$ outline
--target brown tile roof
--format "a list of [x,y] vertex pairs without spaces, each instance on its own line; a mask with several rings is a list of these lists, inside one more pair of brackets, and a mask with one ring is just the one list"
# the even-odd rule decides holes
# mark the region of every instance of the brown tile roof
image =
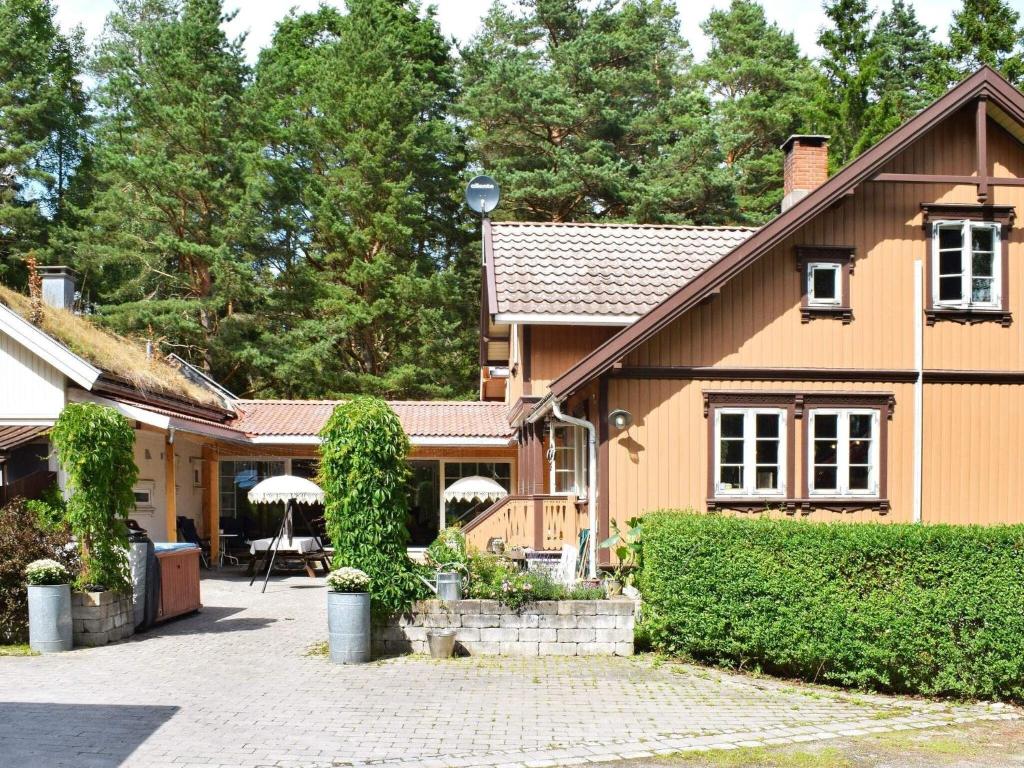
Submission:
[[[511,438],[512,430],[506,417],[506,405],[498,402],[446,401],[395,401],[389,403],[396,413],[410,438]],[[240,414],[231,426],[251,436],[313,436],[318,434],[340,400],[241,400],[235,405]]]
[[496,299],[490,310],[495,313],[557,314],[637,317],[644,314],[750,236],[757,229],[737,227],[657,226],[653,225],[495,222],[490,224],[488,267],[494,271],[488,278]]

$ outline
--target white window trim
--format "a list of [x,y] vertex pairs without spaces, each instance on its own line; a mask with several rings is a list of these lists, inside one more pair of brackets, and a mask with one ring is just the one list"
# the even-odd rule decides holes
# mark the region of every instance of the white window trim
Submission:
[[[880,461],[880,410],[871,408],[812,408],[804,417],[809,419],[807,433],[807,480],[808,496],[813,497],[877,499],[880,495],[879,465]],[[839,487],[834,489],[815,489],[814,484],[814,471],[815,423],[817,415],[837,415],[837,483]],[[871,448],[869,454],[869,475],[868,479],[869,491],[852,491],[847,487],[849,480],[849,419],[850,415],[870,415],[872,420]]]
[[[788,429],[787,410],[778,408],[763,408],[721,407],[715,409],[714,438],[714,490],[716,498],[785,498],[787,490],[787,449]],[[744,458],[743,465],[744,489],[722,489],[721,484],[721,418],[722,414],[729,415],[739,414],[744,416]],[[765,414],[777,415],[779,419],[779,434],[778,459],[779,489],[758,489],[753,484],[756,479],[756,416]]]
[[[836,262],[808,262],[806,266],[807,292],[807,307],[826,307],[841,306],[843,301],[843,286],[842,273],[843,265]],[[833,273],[835,284],[835,298],[818,298],[814,292],[814,273],[818,270],[829,271]]]
[[[551,422],[549,429],[549,488],[552,495],[569,497],[573,496],[583,500],[587,494],[586,469],[586,436],[582,427],[562,422]],[[572,444],[574,459],[573,476],[574,474],[573,488],[569,490],[557,491],[557,475],[555,455],[555,432],[558,428],[569,430],[572,437]]]
[[[932,225],[932,303],[934,307],[960,309],[998,309],[1002,307],[1002,290],[1001,224],[997,222],[981,222],[970,220],[939,220]],[[943,229],[957,229],[961,230],[961,267],[961,300],[940,300],[940,276],[941,272],[940,233]],[[973,257],[971,232],[976,229],[987,229],[993,231],[992,273],[992,300],[987,302],[972,302]]]

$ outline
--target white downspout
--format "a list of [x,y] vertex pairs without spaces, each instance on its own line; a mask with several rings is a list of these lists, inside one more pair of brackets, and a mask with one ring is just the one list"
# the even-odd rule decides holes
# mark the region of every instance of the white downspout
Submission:
[[913,408],[914,412],[913,456],[913,501],[912,518],[914,523],[922,523],[923,455],[923,340],[924,331],[923,284],[922,261],[917,259],[914,263],[914,365],[916,376],[914,386]]
[[596,510],[597,490],[597,429],[592,422],[564,414],[561,410],[560,403],[557,399],[552,399],[552,414],[560,421],[586,429],[588,433],[588,511],[590,532],[589,537],[589,565],[588,572],[589,578],[594,579],[597,575],[597,514]]

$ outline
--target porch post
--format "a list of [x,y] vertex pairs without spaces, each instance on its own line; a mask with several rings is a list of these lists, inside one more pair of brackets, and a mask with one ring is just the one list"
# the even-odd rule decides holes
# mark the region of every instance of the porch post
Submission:
[[219,552],[219,471],[218,455],[212,446],[202,446],[204,492],[203,501],[203,515],[205,532],[210,541],[210,559],[212,565]]
[[439,502],[439,531],[445,530],[446,526],[446,513],[444,493],[445,491],[445,466],[446,462],[442,459],[438,459],[438,466]]
[[175,448],[173,434],[169,433],[165,439],[164,451],[165,457],[165,522],[166,528],[165,541],[176,541],[176,465]]

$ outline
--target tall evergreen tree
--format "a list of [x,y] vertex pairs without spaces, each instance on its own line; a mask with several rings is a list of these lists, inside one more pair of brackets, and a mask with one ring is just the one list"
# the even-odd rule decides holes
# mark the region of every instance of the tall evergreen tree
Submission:
[[291,15],[279,24],[271,46],[260,54],[252,95],[252,113],[260,118],[261,161],[253,168],[262,238],[259,252],[273,278],[262,352],[253,352],[249,390],[293,396],[333,396],[369,392],[391,397],[468,395],[473,390],[478,256],[467,245],[469,221],[460,204],[464,165],[464,138],[449,116],[456,93],[455,69],[449,47],[430,11],[421,16],[418,4],[391,0],[349,0],[347,15],[326,6],[310,14]]
[[1019,85],[1024,81],[1024,32],[1020,24],[1020,13],[1004,0],[963,0],[963,6],[953,14],[953,22],[950,28],[947,56],[952,81],[965,77],[982,65],[987,65],[997,70],[1013,83]]
[[940,64],[939,50],[932,38],[934,30],[925,26],[918,21],[914,7],[903,0],[893,0],[891,8],[881,14],[872,36],[871,51],[866,69],[871,73],[872,102],[867,109],[859,135],[854,138],[852,155],[857,156],[922,109],[941,93],[936,87]]
[[830,136],[830,161],[835,168],[841,166],[854,155],[854,147],[864,129],[870,105],[872,81],[876,75],[871,54],[873,49],[872,26],[874,15],[866,0],[826,0],[823,10],[832,25],[822,29],[817,42],[826,54],[819,60],[828,86],[822,90],[823,99],[822,108],[828,119],[828,132]]
[[712,42],[707,60],[697,67],[698,76],[707,82],[714,106],[714,117],[728,166],[735,180],[740,216],[747,222],[763,222],[777,214],[782,195],[782,142],[793,133],[820,130],[822,122],[814,107],[821,78],[811,62],[801,54],[792,34],[767,21],[763,8],[752,0],[733,0],[728,10],[715,10],[701,26]]
[[109,19],[92,69],[99,82],[96,96],[100,117],[95,131],[94,188],[63,234],[102,317],[117,330],[151,333],[168,346],[231,384],[237,351],[222,339],[233,323],[244,323],[254,297],[254,276],[241,217],[247,118],[242,110],[243,89],[247,76],[240,40],[229,41],[221,29],[227,17],[219,0],[121,0]]
[[673,4],[662,0],[600,0],[596,4],[577,0],[521,0],[513,8],[498,0],[484,19],[483,30],[461,51],[464,88],[460,114],[468,121],[474,160],[499,180],[504,194],[499,216],[549,221],[608,220],[720,222],[731,214],[729,178],[722,170],[707,97],[688,75],[690,56],[686,41],[680,36]]
[[54,23],[54,8],[49,0],[0,0],[0,280],[19,284],[24,278],[23,256],[30,250],[44,247],[47,239],[47,220],[60,212],[62,196],[84,148],[85,100],[79,78],[82,59],[81,31],[65,37]]

